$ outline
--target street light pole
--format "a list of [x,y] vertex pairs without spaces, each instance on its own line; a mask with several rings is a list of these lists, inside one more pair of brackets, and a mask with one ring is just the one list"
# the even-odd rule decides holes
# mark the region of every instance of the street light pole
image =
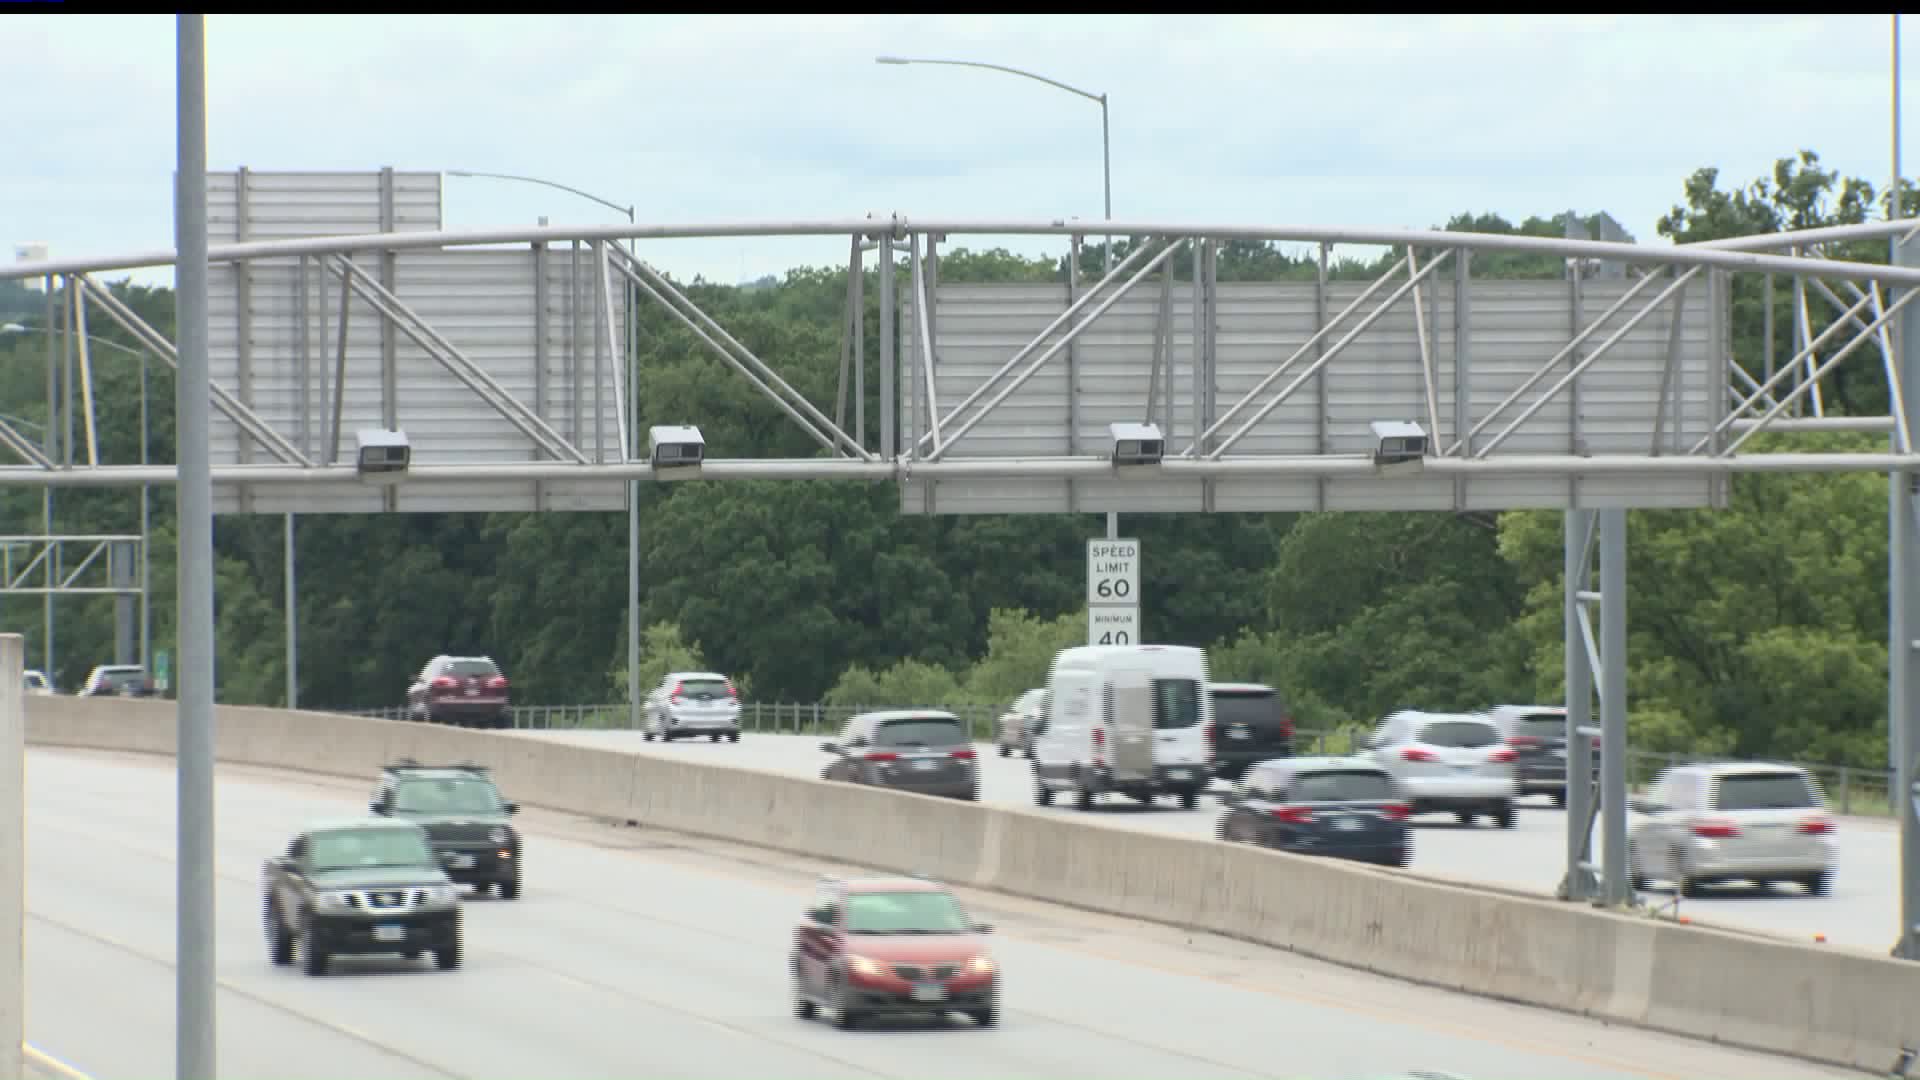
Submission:
[[[887,65],[910,65],[915,64],[953,66],[986,69],[1032,79],[1098,103],[1101,110],[1103,169],[1104,220],[1110,221],[1112,217],[1108,94],[1091,92],[1028,70],[986,62],[882,55],[875,58],[876,63]],[[1110,277],[1113,263],[1112,236],[1109,232],[1103,239],[1103,274]],[[1118,538],[1117,512],[1109,511],[1106,516],[1107,538]]]
[[[640,605],[639,510],[639,480],[630,480],[627,485],[628,537],[628,646],[627,651],[629,724],[634,730],[640,726],[640,689],[637,685],[640,663]],[[637,294],[631,279],[623,274],[627,368],[627,388],[628,442],[622,453],[631,461],[639,457],[637,369]],[[622,206],[609,200],[563,183],[524,175],[449,169],[449,175],[467,178],[486,178],[534,184],[562,190],[626,214],[631,225],[637,223],[635,205]],[[627,248],[630,258],[635,254],[635,238],[627,237]]]

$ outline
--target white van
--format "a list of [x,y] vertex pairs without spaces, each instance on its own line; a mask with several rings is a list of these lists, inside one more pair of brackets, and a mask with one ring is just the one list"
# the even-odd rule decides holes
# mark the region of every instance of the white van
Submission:
[[1078,809],[1089,810],[1100,793],[1116,792],[1146,803],[1161,795],[1177,795],[1183,808],[1192,809],[1212,777],[1212,708],[1206,651],[1195,647],[1169,645],[1077,646],[1058,652],[1047,678],[1048,706],[1031,750],[1036,803],[1049,806],[1055,793],[1073,793]]

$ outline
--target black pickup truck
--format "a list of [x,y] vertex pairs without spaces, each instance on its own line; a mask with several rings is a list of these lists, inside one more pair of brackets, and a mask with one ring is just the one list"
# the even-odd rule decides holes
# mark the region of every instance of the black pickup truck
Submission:
[[263,892],[265,931],[270,958],[275,965],[292,965],[297,957],[307,975],[325,975],[333,956],[396,953],[412,960],[431,950],[440,969],[457,969],[462,959],[460,891],[441,867],[422,827],[410,822],[369,818],[319,822],[309,825],[291,840],[285,854],[264,863]]

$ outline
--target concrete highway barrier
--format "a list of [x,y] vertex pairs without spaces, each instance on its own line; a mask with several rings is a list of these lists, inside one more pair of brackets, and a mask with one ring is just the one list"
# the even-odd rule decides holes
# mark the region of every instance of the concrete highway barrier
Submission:
[[[755,844],[829,860],[933,875],[947,880],[1114,914],[1201,929],[1422,983],[1590,1015],[1761,1050],[1882,1072],[1920,1033],[1920,965],[1427,881],[1386,870],[1182,837],[1100,828],[1061,813],[983,806],[747,770],[406,722],[222,705],[216,715],[218,757],[226,761],[366,779],[370,793],[382,764],[407,756],[426,762],[474,761],[491,767],[509,798],[554,810]],[[172,703],[106,698],[29,697],[28,740],[33,745],[171,754],[177,714]]]

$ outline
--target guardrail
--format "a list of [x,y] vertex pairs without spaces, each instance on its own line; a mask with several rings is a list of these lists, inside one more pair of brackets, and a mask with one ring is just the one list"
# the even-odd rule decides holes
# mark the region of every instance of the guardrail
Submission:
[[[923,705],[843,705],[751,702],[742,704],[742,729],[751,733],[832,736],[855,714],[883,709],[928,707]],[[1792,761],[1818,778],[1835,811],[1845,816],[1894,817],[1891,770]],[[630,730],[628,706],[617,704],[529,705],[511,707],[514,728],[526,730]],[[1298,730],[1295,738],[1296,753],[1336,755],[1350,754],[1366,730],[1358,726],[1333,729]],[[1642,787],[1667,768],[1711,759],[1700,755],[1630,750],[1628,777],[1629,786]],[[961,717],[977,740],[992,741],[1004,707],[968,704],[933,706]],[[342,708],[324,711],[389,719],[403,719],[404,709],[398,707]]]

